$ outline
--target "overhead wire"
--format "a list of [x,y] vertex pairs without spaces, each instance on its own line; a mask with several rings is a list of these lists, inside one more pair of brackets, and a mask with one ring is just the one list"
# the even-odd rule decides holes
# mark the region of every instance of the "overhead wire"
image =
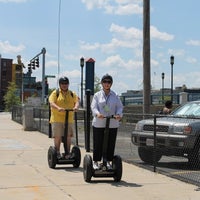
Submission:
[[60,34],[61,36],[60,29],[60,23],[61,9],[61,0],[59,0],[58,16],[58,45],[57,43],[58,47],[58,51],[57,54],[58,58],[56,59],[58,59],[57,63],[58,67],[58,71],[57,72],[59,78],[60,74]]

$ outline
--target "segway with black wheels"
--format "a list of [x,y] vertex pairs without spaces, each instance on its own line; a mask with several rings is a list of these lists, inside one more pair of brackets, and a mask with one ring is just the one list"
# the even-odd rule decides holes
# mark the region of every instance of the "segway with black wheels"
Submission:
[[[80,165],[81,159],[81,155],[79,147],[75,145],[74,147],[73,145],[71,152],[67,152],[67,143],[68,125],[68,116],[70,111],[73,111],[73,109],[66,109],[65,124],[64,135],[62,139],[62,140],[64,147],[64,151],[65,151],[62,155],[62,157],[58,159],[57,156],[57,152],[55,147],[54,146],[50,146],[48,150],[48,156],[47,154],[48,163],[49,167],[53,169],[55,169],[56,165],[63,164],[72,164],[74,168],[78,168]],[[68,158],[64,157],[69,153],[70,156]]]
[[107,165],[107,157],[106,159],[108,145],[109,129],[110,118],[116,118],[113,116],[109,116],[104,118],[106,118],[106,126],[104,134],[103,145],[103,162],[99,164],[99,169],[94,169],[93,166],[93,161],[91,156],[89,155],[85,155],[83,162],[83,173],[84,179],[86,182],[90,182],[92,177],[111,177],[113,178],[115,182],[119,182],[121,180],[122,174],[122,160],[120,156],[118,155],[114,155],[111,166],[111,168],[108,168]]

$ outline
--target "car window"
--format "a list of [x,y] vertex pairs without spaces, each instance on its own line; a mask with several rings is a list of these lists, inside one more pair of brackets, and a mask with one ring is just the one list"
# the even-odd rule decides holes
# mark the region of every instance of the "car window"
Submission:
[[190,115],[200,117],[200,104],[198,103],[188,103],[180,107],[176,110],[174,110],[176,111],[172,114],[180,116],[181,115],[188,116],[192,116]]

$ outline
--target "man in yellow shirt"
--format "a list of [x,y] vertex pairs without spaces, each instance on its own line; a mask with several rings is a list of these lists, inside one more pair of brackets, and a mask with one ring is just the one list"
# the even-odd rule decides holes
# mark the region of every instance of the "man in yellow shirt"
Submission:
[[[57,95],[57,90],[55,90],[51,93],[49,97],[49,101],[51,109],[51,116],[50,121],[52,129],[52,135],[54,139],[54,143],[57,153],[57,158],[60,159],[61,157],[60,150],[60,146],[62,141],[62,137],[64,136],[65,125],[65,121],[66,109],[73,109],[73,111],[77,111],[79,107],[79,99],[77,95],[73,92],[69,90],[69,79],[66,77],[61,77],[59,80],[59,91]],[[69,113],[68,120],[68,128],[67,141],[65,141],[67,145],[67,149],[65,149],[65,157],[69,159],[70,153],[71,143],[71,139],[73,135],[73,133],[74,113],[70,111]]]

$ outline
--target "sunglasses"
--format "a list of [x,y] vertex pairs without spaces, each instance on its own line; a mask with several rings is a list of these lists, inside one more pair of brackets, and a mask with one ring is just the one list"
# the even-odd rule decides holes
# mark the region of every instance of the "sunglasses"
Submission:
[[61,82],[62,85],[68,85],[70,83],[66,82]]
[[103,83],[107,83],[110,84],[113,83],[109,80],[104,80]]

